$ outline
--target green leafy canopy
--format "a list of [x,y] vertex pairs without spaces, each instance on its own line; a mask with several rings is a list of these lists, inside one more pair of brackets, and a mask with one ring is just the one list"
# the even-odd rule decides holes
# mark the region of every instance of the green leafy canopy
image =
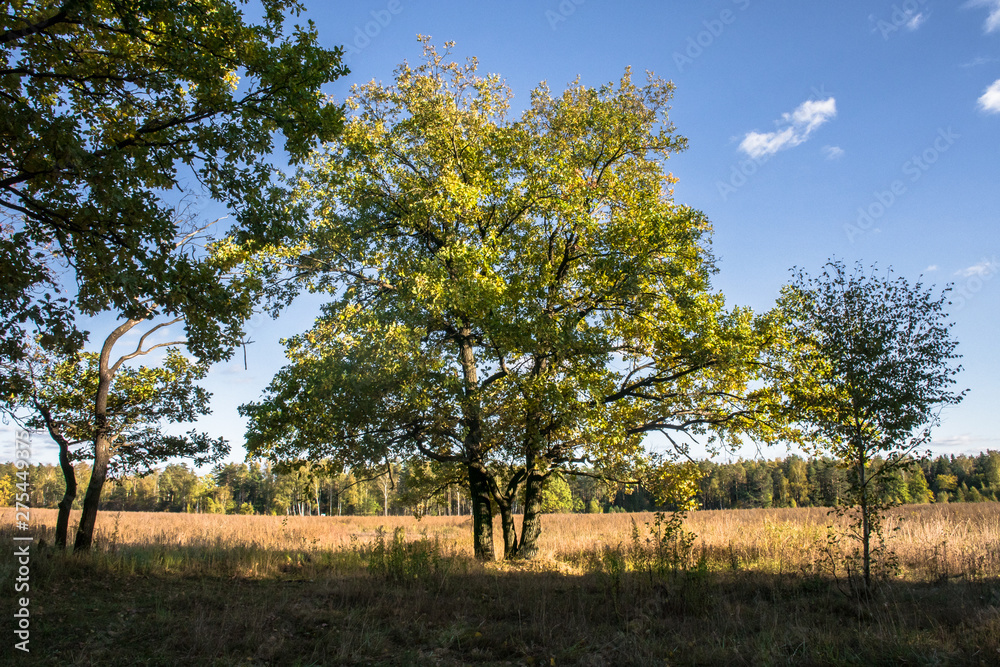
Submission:
[[809,428],[809,436],[847,461],[876,454],[903,454],[928,442],[931,428],[940,422],[940,409],[960,402],[966,393],[951,390],[961,366],[955,366],[957,341],[952,338],[946,312],[948,287],[937,294],[919,282],[913,284],[889,271],[883,275],[856,265],[851,273],[841,261],[830,261],[820,276],[810,277],[800,268],[793,273],[794,281],[783,290],[779,304],[788,320],[791,333],[785,354],[790,373],[786,385],[788,414]]
[[[189,359],[176,348],[167,348],[162,362],[156,366],[124,365],[116,372],[110,389],[104,424],[110,444],[112,476],[148,472],[155,466],[174,457],[191,458],[198,465],[215,462],[229,453],[229,446],[225,439],[215,439],[196,431],[180,436],[164,433],[167,424],[181,424],[210,413],[208,392],[197,384],[207,374],[207,366]],[[99,379],[99,354],[82,353],[73,357],[51,361],[37,348],[28,363],[31,379],[30,390],[19,396],[11,412],[27,411],[26,427],[47,430],[61,445],[65,445],[70,461],[93,459],[90,449],[98,428],[93,405]]]
[[275,261],[293,268],[302,284],[332,297],[312,330],[287,340],[290,364],[275,377],[264,400],[240,408],[249,417],[248,448],[251,454],[280,459],[338,457],[353,463],[417,454],[442,463],[483,464],[504,481],[594,462],[608,474],[625,474],[642,455],[644,434],[753,434],[773,439],[776,429],[760,418],[768,390],[750,388],[763,372],[760,351],[779,335],[776,318],[725,307],[722,297],[711,289],[710,225],[701,212],[674,202],[664,160],[687,145],[666,118],[673,85],[652,75],[640,86],[628,70],[618,83],[591,89],[576,82],[556,97],[543,84],[532,92],[530,105],[518,119],[509,118],[510,91],[498,75],[478,76],[475,59],[458,64],[424,40],[424,62],[414,67],[402,64],[391,87],[374,82],[355,87],[343,135],[320,150],[299,176],[297,195],[311,213],[295,244],[284,248]]
[[284,29],[289,14],[298,15],[302,5],[288,0],[261,0],[262,23],[246,23],[240,3],[219,0],[11,0],[0,14],[0,185],[0,285],[0,318],[3,322],[0,354],[20,358],[37,335],[48,349],[76,350],[83,340],[74,317],[111,310],[127,318],[148,318],[152,300],[161,314],[218,313],[226,304],[198,256],[175,251],[181,225],[173,206],[179,194],[203,192],[235,213],[238,233],[262,243],[285,232],[283,194],[269,161],[279,132],[290,160],[301,160],[318,141],[332,138],[342,125],[343,109],[327,102],[319,87],[346,72],[340,63],[341,50],[319,48],[313,24]]

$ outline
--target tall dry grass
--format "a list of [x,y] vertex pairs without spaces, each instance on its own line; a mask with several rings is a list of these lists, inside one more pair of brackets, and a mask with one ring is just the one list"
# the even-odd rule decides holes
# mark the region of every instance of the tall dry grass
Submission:
[[[286,567],[290,558],[315,560],[335,554],[347,554],[373,542],[380,528],[391,534],[401,527],[408,539],[432,538],[445,553],[472,558],[470,517],[458,517],[339,517],[257,516],[198,514],[102,512],[97,519],[96,542],[104,552],[162,553],[191,567],[200,559],[207,559],[207,568],[227,558],[240,574],[259,577]],[[689,513],[683,528],[696,536],[691,557],[704,559],[711,569],[749,570],[770,573],[821,573],[842,563],[857,545],[848,535],[848,519],[832,515],[826,508],[706,510]],[[885,526],[888,547],[896,554],[901,573],[906,579],[927,580],[956,576],[973,577],[1000,577],[1000,503],[977,503],[905,506],[891,511]],[[544,516],[541,545],[542,561],[578,564],[588,561],[587,555],[647,541],[655,520],[652,513],[627,514],[557,514]],[[52,542],[57,510],[32,509],[32,521],[36,537]],[[13,529],[13,509],[0,508],[0,528]],[[498,524],[495,545],[499,556],[502,546]],[[73,527],[80,513],[74,511],[70,522]],[[839,542],[832,543],[829,538],[840,535]]]

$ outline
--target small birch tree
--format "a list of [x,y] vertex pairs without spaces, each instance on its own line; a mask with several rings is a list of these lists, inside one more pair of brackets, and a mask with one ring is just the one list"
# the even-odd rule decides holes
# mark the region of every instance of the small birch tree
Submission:
[[951,390],[961,366],[954,366],[956,342],[952,337],[946,312],[948,288],[937,294],[919,282],[913,284],[889,271],[881,274],[873,268],[869,273],[859,264],[850,272],[841,261],[829,261],[820,277],[810,277],[803,269],[795,269],[792,282],[784,288],[779,302],[791,328],[785,362],[789,373],[785,385],[787,417],[803,426],[805,435],[850,468],[850,501],[858,510],[857,529],[862,551],[864,587],[871,588],[872,536],[880,534],[885,505],[877,500],[876,486],[886,477],[912,463],[911,455],[930,440],[932,428],[940,423],[941,408],[959,403],[967,393]]

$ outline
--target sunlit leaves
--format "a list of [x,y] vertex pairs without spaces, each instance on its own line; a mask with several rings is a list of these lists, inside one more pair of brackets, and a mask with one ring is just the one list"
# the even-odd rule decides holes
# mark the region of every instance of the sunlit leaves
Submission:
[[[289,13],[297,15],[302,6],[285,0],[260,0],[266,19],[260,26],[245,23],[240,3],[223,0],[135,0],[130,2],[31,0],[7,3],[0,15],[0,207],[4,212],[0,250],[0,318],[3,322],[0,354],[20,358],[37,333],[52,351],[74,350],[81,342],[73,311],[91,315],[110,309],[128,317],[145,317],[151,296],[170,315],[186,310],[214,311],[221,307],[218,292],[188,289],[206,276],[191,274],[176,255],[174,242],[181,226],[173,204],[184,195],[203,194],[225,205],[235,214],[238,238],[250,247],[283,237],[289,213],[269,159],[280,133],[290,160],[300,160],[321,140],[331,139],[341,127],[343,110],[320,95],[320,86],[344,73],[338,49],[320,49],[313,25],[284,27]],[[56,298],[70,284],[66,303]]]
[[[115,374],[110,388],[105,421],[112,452],[111,470],[115,475],[125,472],[142,474],[158,464],[175,457],[193,458],[197,464],[213,462],[228,454],[229,446],[226,441],[192,431],[183,437],[164,433],[164,425],[190,422],[210,412],[209,404],[210,394],[196,383],[206,375],[207,367],[188,358],[175,348],[168,348],[161,363],[156,366],[121,366]],[[25,362],[30,380],[29,388],[7,401],[12,413],[26,411],[28,427],[56,431],[69,445],[84,447],[70,451],[70,460],[89,460],[93,455],[91,446],[97,431],[94,403],[98,385],[99,361],[96,353],[85,353],[49,361],[38,349],[29,360]]]
[[734,438],[749,432],[771,440],[777,435],[755,403],[768,395],[749,388],[763,376],[761,350],[777,336],[777,323],[744,310],[727,310],[722,296],[712,291],[711,225],[700,211],[673,202],[664,161],[687,144],[668,121],[667,106],[674,86],[650,74],[640,86],[627,70],[619,81],[593,89],[574,82],[558,97],[540,85],[520,118],[509,117],[511,92],[497,75],[479,76],[474,61],[458,64],[425,42],[423,62],[399,67],[393,85],[371,82],[354,88],[343,134],[316,154],[297,180],[298,202],[311,213],[294,247],[275,251],[311,289],[326,291],[332,299],[312,330],[289,341],[290,364],[274,379],[264,400],[242,408],[250,418],[251,452],[278,457],[337,455],[357,461],[418,453],[444,463],[485,460],[501,479],[514,479],[530,465],[541,475],[585,464],[622,479],[630,478],[647,433],[657,431],[684,437],[712,430]]

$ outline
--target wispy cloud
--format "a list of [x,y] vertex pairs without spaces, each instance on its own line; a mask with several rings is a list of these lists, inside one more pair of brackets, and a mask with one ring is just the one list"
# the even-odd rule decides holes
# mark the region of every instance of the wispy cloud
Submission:
[[783,114],[781,120],[776,122],[778,129],[770,133],[748,132],[738,147],[752,158],[756,159],[771,155],[779,151],[799,145],[805,142],[814,131],[829,120],[836,116],[836,105],[834,97],[823,100],[810,100],[805,102],[790,113]]
[[831,146],[827,145],[822,148],[823,153],[828,160],[835,160],[839,159],[844,156],[845,152],[843,149],[837,146]]
[[955,275],[967,278],[974,276],[985,277],[992,275],[997,271],[998,267],[996,261],[991,259],[985,259],[978,263],[955,272]]
[[907,28],[912,31],[916,30],[926,21],[927,17],[924,13],[916,13],[916,14],[909,17],[905,24]]
[[972,0],[966,4],[965,7],[987,7],[989,10],[989,15],[986,20],[984,27],[985,33],[991,33],[1000,29],[1000,0]]
[[[868,18],[872,25],[872,33],[879,32],[884,39],[888,40],[892,34],[904,29],[911,32],[918,30],[929,18],[931,14],[918,11],[917,2],[909,0],[909,4],[914,5],[909,8],[905,8],[908,3],[904,2],[902,7],[893,4],[891,16],[881,17],[871,13]],[[928,0],[919,0],[919,4],[925,4]]]
[[927,273],[938,271],[937,270],[940,268],[936,265],[931,264],[923,271]]
[[993,447],[997,442],[996,438],[983,437],[970,434],[961,434],[932,440],[930,447],[935,450],[941,450],[945,449],[954,450],[962,450],[966,453],[971,453],[980,452]]
[[987,57],[982,56],[978,56],[967,62],[959,65],[964,68],[969,68],[976,67],[991,63],[996,61],[998,59]]
[[1000,113],[1000,78],[986,89],[985,93],[978,99],[978,105],[981,110],[990,113]]

